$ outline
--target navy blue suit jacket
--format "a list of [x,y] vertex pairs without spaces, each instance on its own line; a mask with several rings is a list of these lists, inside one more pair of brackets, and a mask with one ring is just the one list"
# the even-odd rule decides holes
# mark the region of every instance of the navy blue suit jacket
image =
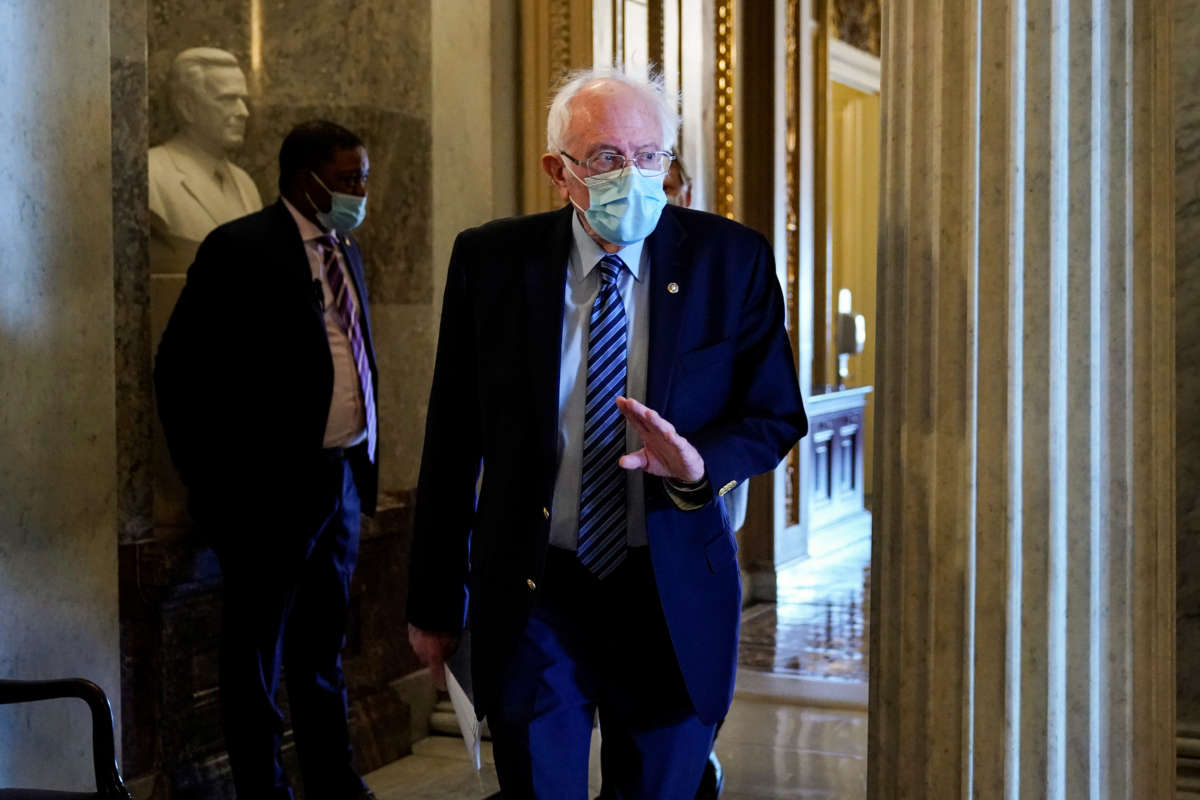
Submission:
[[[500,221],[460,233],[451,256],[416,504],[407,616],[416,627],[436,631],[460,631],[469,611],[477,711],[483,716],[496,695],[499,679],[535,600],[548,546],[549,510],[555,482],[559,372],[564,296],[573,208]],[[658,592],[683,677],[700,719],[710,724],[725,715],[732,697],[741,593],[735,542],[719,489],[774,468],[807,429],[772,252],[764,237],[722,217],[668,206],[647,244],[650,256],[650,329],[646,403],[674,424],[702,453],[713,494],[711,501],[697,511],[681,512],[665,492],[660,478],[646,475],[646,527]]]
[[[333,388],[334,371],[319,295],[315,292],[309,259],[295,220],[281,200],[259,211],[217,227],[201,244],[160,343],[155,362],[156,402],[173,462],[189,490],[189,507],[196,520],[219,521],[264,509],[305,519],[332,510],[327,492],[312,492],[313,466],[321,454]],[[343,254],[361,303],[363,328],[373,378],[379,395],[361,253],[352,238],[338,234]],[[348,452],[364,513],[374,513],[378,479],[377,463],[367,457],[365,442]]]

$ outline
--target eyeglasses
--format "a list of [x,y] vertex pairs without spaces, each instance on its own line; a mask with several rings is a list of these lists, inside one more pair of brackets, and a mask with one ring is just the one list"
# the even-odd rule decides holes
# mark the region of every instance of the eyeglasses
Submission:
[[610,151],[601,151],[582,161],[578,160],[564,151],[559,153],[575,164],[586,168],[590,177],[622,170],[631,162],[644,177],[655,177],[665,175],[676,156],[670,153],[662,151],[638,152],[630,159],[618,152]]

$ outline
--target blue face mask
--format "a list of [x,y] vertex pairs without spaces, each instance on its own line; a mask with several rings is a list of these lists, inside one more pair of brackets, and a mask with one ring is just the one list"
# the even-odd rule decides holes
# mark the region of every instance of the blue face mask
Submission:
[[345,193],[331,191],[315,173],[310,172],[314,178],[331,196],[331,207],[329,212],[324,212],[308,197],[310,203],[315,210],[318,222],[327,229],[346,231],[352,230],[360,225],[364,221],[366,210],[366,197]]
[[564,168],[575,178],[588,187],[590,199],[589,209],[580,209],[593,230],[606,241],[623,246],[642,241],[655,229],[666,201],[662,176],[646,177],[631,165],[620,171],[580,179],[564,160]]

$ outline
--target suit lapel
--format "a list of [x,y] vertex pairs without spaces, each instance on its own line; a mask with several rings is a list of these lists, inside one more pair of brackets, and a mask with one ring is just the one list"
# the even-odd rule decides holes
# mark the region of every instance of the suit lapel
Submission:
[[182,187],[196,202],[203,211],[208,214],[214,225],[219,225],[223,221],[218,219],[213,209],[219,207],[221,198],[213,195],[207,188],[212,186],[213,182],[205,177],[196,175],[189,167],[189,163],[181,157],[177,158],[175,153],[168,147],[167,152],[180,177],[180,183]]
[[280,243],[287,242],[281,253],[287,279],[290,283],[294,274],[296,280],[303,280],[306,285],[311,285],[312,270],[304,243],[298,227],[290,212],[281,197],[271,206],[265,210],[270,216],[273,226],[277,229]]
[[270,221],[273,235],[270,241],[279,242],[277,266],[281,296],[303,298],[312,309],[313,319],[324,329],[324,323],[318,303],[314,300],[312,270],[306,249],[297,224],[281,198],[262,212]]
[[[682,227],[674,215],[666,210],[653,234],[647,240],[650,256],[650,337],[648,345],[648,364],[646,405],[663,413],[669,395],[672,370],[675,363],[688,289],[681,273],[681,248],[686,237]],[[678,288],[674,293],[667,289],[672,284]]]
[[[245,209],[253,209],[255,206],[255,201],[249,194],[249,187],[241,180],[236,172],[236,167],[231,163],[228,170],[235,189]],[[261,203],[261,199],[257,202]]]
[[[550,216],[550,228],[546,246],[538,249],[526,258],[524,265],[524,286],[527,309],[527,338],[529,350],[530,379],[536,411],[534,418],[540,427],[536,436],[542,450],[543,463],[553,465],[555,461],[558,414],[558,397],[565,284],[571,237],[571,205]],[[548,471],[553,480],[553,468]]]

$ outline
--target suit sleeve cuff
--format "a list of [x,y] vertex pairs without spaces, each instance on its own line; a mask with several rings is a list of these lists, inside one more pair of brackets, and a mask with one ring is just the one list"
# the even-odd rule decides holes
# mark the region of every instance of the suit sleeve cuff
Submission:
[[690,483],[678,481],[667,477],[662,478],[665,491],[677,508],[683,511],[694,511],[703,508],[712,498],[711,484],[706,476],[698,482]]

